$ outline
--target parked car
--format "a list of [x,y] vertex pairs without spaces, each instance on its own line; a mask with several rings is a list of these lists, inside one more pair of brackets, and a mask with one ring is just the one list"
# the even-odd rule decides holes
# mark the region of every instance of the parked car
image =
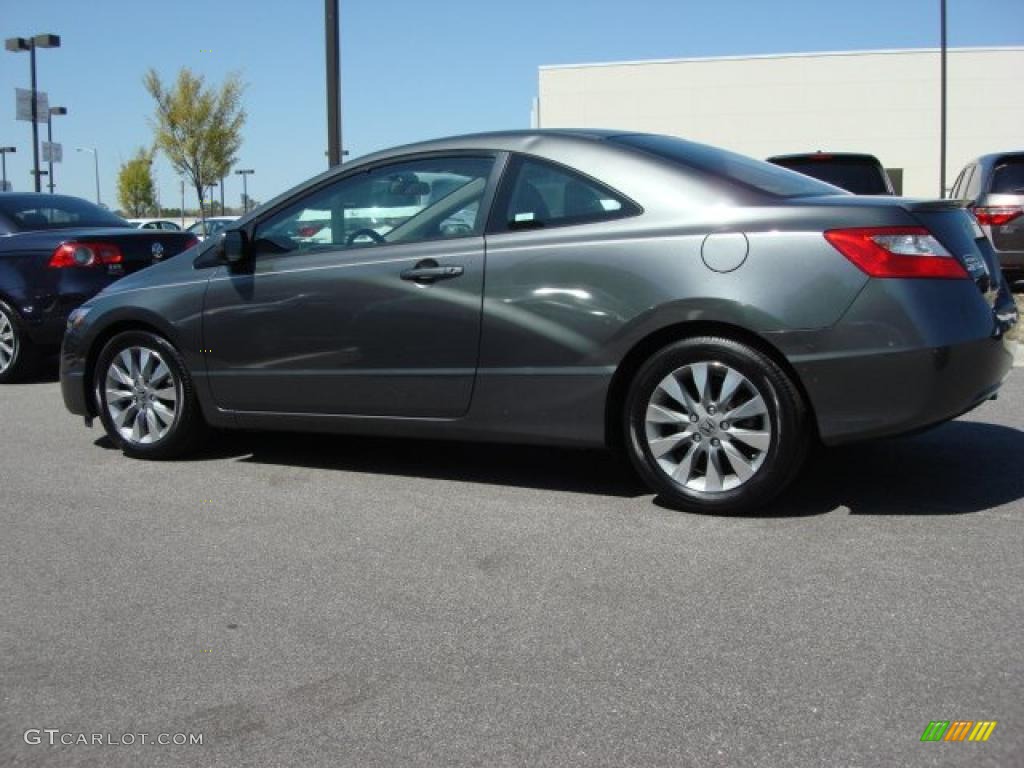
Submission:
[[172,221],[165,219],[142,218],[138,219],[126,219],[127,222],[140,229],[155,229],[167,231],[181,231],[180,225]]
[[1014,279],[1024,279],[1024,194],[1024,152],[986,154],[968,163],[956,178],[949,196],[954,199],[966,199],[978,222],[994,247],[1003,270]]
[[812,153],[781,155],[768,158],[768,162],[787,168],[823,181],[859,195],[894,195],[894,190],[891,181],[877,157],[869,154],[824,152],[819,151]]
[[[124,279],[72,313],[61,356],[61,385],[66,406],[89,423],[97,415],[113,441],[130,457],[160,459],[188,452],[205,426],[327,431],[584,446],[621,445],[650,486],[672,504],[695,511],[739,511],[767,503],[794,477],[810,444],[831,445],[908,432],[953,418],[995,395],[1013,360],[1002,334],[1016,321],[1016,311],[989,244],[958,202],[855,197],[814,179],[730,152],[663,136],[592,131],[519,131],[443,139],[381,152],[320,175],[250,213],[196,251]],[[313,241],[299,229],[326,216],[331,220],[330,242]],[[440,173],[456,182],[437,199],[423,195],[425,180]],[[375,208],[390,227],[384,232],[345,211]]]
[[212,235],[217,234],[225,229],[228,225],[237,220],[237,217],[225,216],[227,217],[208,217],[204,220],[200,219],[186,229],[188,232],[196,237],[201,241]]
[[14,381],[29,373],[40,354],[59,345],[69,312],[117,279],[184,250],[197,242],[193,236],[180,233],[134,229],[118,216],[77,197],[35,193],[1,193],[0,198],[0,384]]

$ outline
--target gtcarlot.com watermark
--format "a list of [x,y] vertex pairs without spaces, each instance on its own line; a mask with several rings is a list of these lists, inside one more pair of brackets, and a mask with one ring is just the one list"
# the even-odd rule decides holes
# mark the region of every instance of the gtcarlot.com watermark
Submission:
[[51,728],[36,729],[31,728],[24,731],[23,736],[25,743],[30,745],[67,746],[127,746],[156,744],[162,746],[195,746],[203,744],[203,733],[160,733],[156,734],[144,733],[99,733],[69,732]]

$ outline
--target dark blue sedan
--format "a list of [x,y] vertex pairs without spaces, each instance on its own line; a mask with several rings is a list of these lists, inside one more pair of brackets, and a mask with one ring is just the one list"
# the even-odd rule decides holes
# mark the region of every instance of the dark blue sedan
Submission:
[[196,238],[188,233],[137,229],[109,211],[75,197],[32,193],[0,193],[0,384],[15,381],[29,373],[42,353],[59,347],[69,312],[121,277],[179,253],[197,243]]

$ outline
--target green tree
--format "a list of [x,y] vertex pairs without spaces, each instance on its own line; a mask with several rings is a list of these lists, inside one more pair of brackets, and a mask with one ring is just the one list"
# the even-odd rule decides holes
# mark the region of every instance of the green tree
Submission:
[[247,115],[240,100],[245,86],[237,74],[230,74],[218,88],[206,87],[203,75],[197,75],[187,68],[181,68],[173,86],[166,86],[152,68],[144,76],[144,85],[157,104],[153,122],[156,147],[163,151],[176,171],[190,181],[200,202],[200,216],[205,219],[204,193],[209,184],[226,176],[237,161],[237,152],[241,145],[241,133]]
[[119,202],[123,209],[132,217],[140,217],[155,208],[155,186],[152,173],[153,152],[141,147],[132,158],[121,165],[117,180]]

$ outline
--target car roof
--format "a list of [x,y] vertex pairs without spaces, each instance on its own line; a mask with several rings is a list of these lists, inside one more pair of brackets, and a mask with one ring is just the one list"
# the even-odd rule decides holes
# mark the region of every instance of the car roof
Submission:
[[1011,151],[991,153],[978,156],[964,164],[966,165],[976,163],[988,168],[1007,160],[1019,160],[1024,159],[1024,150]]

